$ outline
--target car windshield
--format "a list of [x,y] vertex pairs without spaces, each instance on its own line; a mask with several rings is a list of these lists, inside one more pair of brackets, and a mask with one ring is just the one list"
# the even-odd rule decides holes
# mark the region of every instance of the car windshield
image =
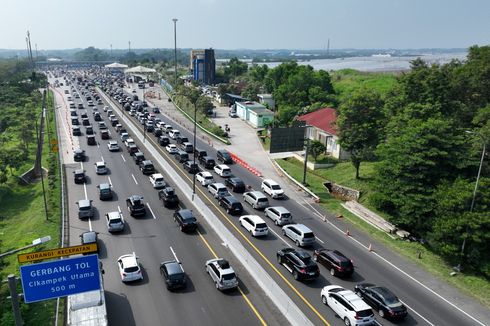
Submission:
[[90,210],[91,207],[89,206],[80,206],[79,210],[84,211]]
[[267,228],[267,225],[264,223],[259,223],[255,226],[258,228]]
[[357,316],[362,317],[368,317],[373,315],[373,313],[371,309],[367,309],[365,310],[357,311],[356,314]]
[[128,267],[124,269],[124,272],[129,273],[137,272],[140,269],[136,266],[131,266],[133,267]]
[[116,219],[111,219],[109,222],[109,224],[119,224],[121,223],[121,219],[119,218],[114,218]]
[[223,280],[231,280],[235,279],[235,273],[230,273],[226,274],[223,274]]
[[350,267],[351,263],[350,261],[341,261],[340,264],[340,266],[346,268],[346,267]]
[[308,232],[304,233],[304,238],[314,238],[314,234],[311,232]]
[[184,278],[184,274],[183,273],[179,273],[177,274],[173,274],[169,275],[169,279],[172,280],[180,280]]
[[139,200],[135,200],[133,203],[133,207],[138,208],[143,206],[143,203]]
[[273,185],[270,187],[274,190],[281,190],[281,187],[278,185]]
[[195,223],[197,221],[195,217],[184,217],[183,220],[186,223]]

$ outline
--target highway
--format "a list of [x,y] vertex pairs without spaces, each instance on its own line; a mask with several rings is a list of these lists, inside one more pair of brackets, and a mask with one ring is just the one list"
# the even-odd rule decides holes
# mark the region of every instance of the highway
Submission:
[[[70,245],[80,244],[79,234],[90,229],[99,232],[100,258],[103,265],[109,323],[113,325],[186,325],[192,324],[215,325],[236,325],[281,324],[287,323],[284,318],[224,246],[210,228],[205,225],[202,218],[197,217],[201,224],[198,233],[184,234],[178,228],[172,217],[173,211],[163,207],[149,181],[140,171],[119,140],[122,151],[116,152],[109,152],[106,145],[108,141],[100,139],[100,134],[90,108],[82,98],[74,100],[76,104],[83,103],[96,133],[97,146],[87,146],[84,136],[74,138],[74,144],[78,142],[80,147],[85,150],[88,158],[84,163],[65,163],[67,180],[69,215]],[[211,279],[205,272],[204,263],[215,255],[228,259],[238,275],[240,283],[240,290],[224,293],[217,291]],[[174,253],[182,263],[189,279],[186,290],[171,292],[167,290],[159,272],[159,262],[175,259]],[[125,284],[121,282],[116,261],[119,256],[134,252],[138,256],[143,271],[144,281]],[[147,215],[143,218],[131,218],[126,208],[125,199],[132,194],[142,195],[147,206]],[[121,210],[127,225],[123,234],[108,234],[104,214],[108,212]],[[86,198],[91,199],[96,209],[95,217],[90,220],[78,220],[76,201]],[[96,185],[109,182],[116,193],[112,201],[99,201]],[[87,173],[87,182],[83,185],[74,184],[72,172],[82,167]],[[96,175],[93,162],[105,160],[110,172],[106,175]],[[108,122],[107,115],[102,115],[108,125],[113,139],[118,139],[118,135]],[[60,132],[71,129],[71,126],[60,126]],[[191,207],[184,199],[182,207]],[[150,153],[145,152],[146,157],[152,159]],[[67,123],[66,119],[58,119],[62,123]],[[61,111],[68,109],[62,105]],[[172,181],[167,179],[173,187]]]
[[[104,264],[106,292],[110,323],[139,324],[188,324],[192,322],[200,324],[260,324],[262,320],[269,324],[284,324],[285,320],[256,284],[221,243],[219,238],[198,215],[201,225],[199,229],[206,241],[198,234],[182,234],[171,217],[172,211],[163,207],[149,181],[139,170],[118,139],[123,151],[112,153],[107,150],[106,141],[101,140],[98,133],[96,137],[100,146],[87,146],[84,136],[78,137],[81,147],[86,150],[89,160],[82,164],[90,178],[85,186],[74,184],[71,175],[74,169],[80,168],[80,163],[66,164],[70,216],[70,244],[79,244],[78,234],[91,228],[99,233],[101,247],[100,258]],[[324,215],[319,207],[292,194],[292,199],[279,200],[269,199],[271,205],[286,207],[292,214],[295,222],[303,223],[315,232],[317,243],[314,248],[321,247],[336,249],[353,259],[356,271],[351,279],[342,279],[331,276],[324,267],[320,266],[321,276],[313,282],[297,282],[287,270],[276,262],[276,252],[287,246],[296,247],[290,240],[283,237],[280,228],[264,217],[271,231],[266,238],[253,238],[239,226],[238,217],[230,217],[207,192],[205,188],[197,185],[197,195],[205,201],[215,214],[257,259],[271,276],[295,302],[314,324],[342,325],[342,321],[335,317],[331,309],[321,304],[320,291],[324,285],[337,284],[352,290],[357,282],[370,282],[388,287],[399,296],[409,309],[409,315],[403,322],[393,323],[374,315],[381,325],[484,325],[451,305],[403,273],[403,268],[395,266],[384,260],[338,230],[334,223],[327,223],[322,220]],[[240,286],[249,301],[239,292],[224,294],[217,292],[209,276],[204,273],[204,260],[212,258],[213,251],[231,261],[240,278]],[[181,260],[190,280],[188,290],[172,293],[166,290],[158,271],[158,262],[173,258],[172,249]],[[145,281],[125,286],[120,280],[115,262],[118,256],[135,251],[145,271]],[[135,219],[130,217],[125,207],[125,198],[133,193],[143,195],[153,214],[149,213],[146,218]],[[158,144],[152,134],[147,134],[147,141],[159,149],[158,153],[149,153],[141,143],[135,141],[147,158],[153,159],[154,154],[164,157],[184,179],[191,183],[193,177],[183,170],[181,165]],[[122,211],[129,228],[121,235],[109,235],[103,219],[103,213],[118,210]],[[92,199],[97,211],[96,217],[89,222],[77,220],[75,201],[86,197]],[[260,190],[261,179],[237,165],[231,165],[232,172],[255,190]],[[107,182],[112,184],[117,195],[112,201],[98,201],[96,184]],[[111,173],[103,177],[95,174],[93,163],[100,160],[106,161]],[[164,121],[173,125],[192,141],[192,134],[165,115],[165,106],[159,116]],[[215,157],[215,150],[199,138],[196,145]],[[112,135],[112,139],[117,139],[118,135],[108,122],[106,113],[102,113]],[[245,213],[263,216],[263,212],[255,211],[244,203]],[[108,103],[118,115],[123,114],[115,103]],[[157,168],[175,188],[165,171]],[[138,121],[132,118],[135,127],[143,130]],[[217,183],[225,181],[212,172]],[[89,118],[97,129],[89,108]],[[184,201],[184,207],[192,207],[191,203]],[[241,194],[234,194],[242,203]],[[313,248],[306,248],[311,255]]]

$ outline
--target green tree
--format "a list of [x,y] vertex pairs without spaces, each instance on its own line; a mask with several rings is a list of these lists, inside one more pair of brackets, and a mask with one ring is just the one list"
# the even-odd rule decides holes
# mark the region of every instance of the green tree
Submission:
[[326,148],[324,144],[317,140],[314,140],[310,142],[309,153],[312,155],[315,161],[317,160],[318,156],[326,152]]
[[210,98],[205,96],[200,96],[197,102],[197,108],[205,115],[207,115],[209,111],[213,109],[214,107],[214,106]]
[[254,100],[252,101],[257,101],[258,99],[257,93],[258,94],[259,94],[261,89],[261,85],[259,83],[255,82],[249,82],[243,90],[241,94],[241,96],[247,99]]
[[376,148],[383,133],[382,129],[385,123],[383,112],[383,103],[378,93],[365,89],[357,90],[357,91],[340,106],[337,124],[340,132],[339,139],[341,147],[350,153],[350,159],[356,171],[355,178],[358,179],[361,162],[372,159]]
[[235,78],[242,75],[247,72],[248,67],[247,63],[240,61],[238,58],[234,57],[229,60],[227,67],[225,67],[224,74],[230,78]]
[[253,65],[249,70],[248,74],[251,80],[258,83],[263,84],[269,70],[268,66],[264,64],[265,65]]

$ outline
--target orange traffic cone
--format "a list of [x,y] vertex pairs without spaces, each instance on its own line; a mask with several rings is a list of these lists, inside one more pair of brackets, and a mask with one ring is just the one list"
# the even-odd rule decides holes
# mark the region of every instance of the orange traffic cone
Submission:
[[369,252],[372,252],[373,251],[372,247],[372,244],[370,243],[368,248]]

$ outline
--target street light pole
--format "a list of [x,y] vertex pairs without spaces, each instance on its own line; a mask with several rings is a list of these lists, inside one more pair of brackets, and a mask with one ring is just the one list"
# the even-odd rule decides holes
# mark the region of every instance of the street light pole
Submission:
[[[196,151],[195,153],[196,147],[196,131],[197,121],[196,123],[197,117],[197,100],[194,104],[194,121],[193,140],[194,153],[193,158],[193,165],[195,168],[196,164]],[[196,176],[197,170],[196,173],[193,174],[193,185],[192,202],[194,199],[196,182]]]
[[[486,144],[485,140],[481,134],[477,133],[467,130],[466,133],[471,134],[475,134],[479,136],[482,141],[483,145],[483,147],[480,162],[474,189],[473,194],[473,195],[470,207],[470,213],[472,213],[473,212],[476,196],[477,191],[480,177],[485,154],[486,150]],[[468,230],[468,226],[467,226],[461,249],[461,261],[458,265],[456,269],[461,270],[461,264],[464,257],[464,252],[466,244]]]
[[177,57],[176,42],[176,22],[179,20],[175,18],[172,19],[172,20],[174,23],[174,66],[175,72],[174,87],[176,87],[177,83]]
[[[146,141],[146,120],[144,126],[143,124],[144,136],[144,144]],[[143,84],[143,104],[145,100],[145,84]]]

